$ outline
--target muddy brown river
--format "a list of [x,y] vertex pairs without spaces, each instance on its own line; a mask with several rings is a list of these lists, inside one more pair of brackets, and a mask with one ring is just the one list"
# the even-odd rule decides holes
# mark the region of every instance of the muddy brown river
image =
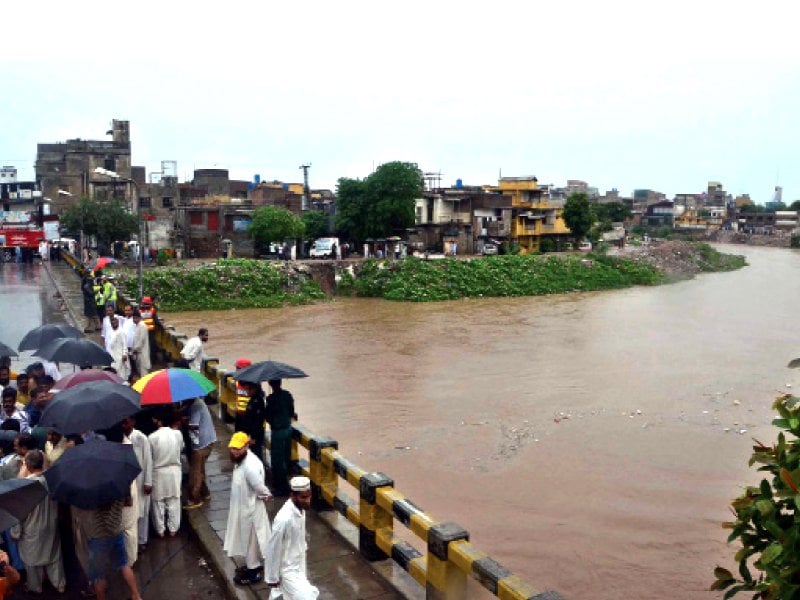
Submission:
[[728,547],[720,523],[728,518],[728,502],[758,475],[747,467],[752,436],[769,443],[775,436],[770,405],[775,395],[800,379],[785,363],[800,354],[797,305],[800,294],[800,253],[785,249],[722,247],[747,256],[750,266],[738,272],[706,275],[674,285],[552,297],[472,300],[415,305],[365,299],[346,299],[308,307],[167,315],[168,322],[193,335],[200,325],[211,329],[207,352],[231,367],[237,357],[281,360],[304,368],[311,377],[287,383],[295,396],[301,422],[315,432],[339,439],[341,451],[365,469],[382,471],[394,478],[398,489],[439,520],[455,520],[470,531],[473,544],[540,589],[556,589],[570,599],[708,599],[715,564],[731,565],[735,547]]

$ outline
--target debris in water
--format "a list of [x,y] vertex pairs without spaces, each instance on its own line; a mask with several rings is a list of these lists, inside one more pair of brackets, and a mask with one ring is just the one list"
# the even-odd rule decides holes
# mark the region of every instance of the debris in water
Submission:
[[737,406],[741,404],[742,403],[738,400],[734,400],[733,403],[733,404]]
[[729,433],[730,429],[729,427],[725,427],[724,429],[723,427],[723,431],[727,433],[728,431]]
[[702,414],[708,414],[709,412],[708,410],[704,410],[703,409]]
[[747,433],[747,429],[741,429],[737,432],[741,435],[745,433]]

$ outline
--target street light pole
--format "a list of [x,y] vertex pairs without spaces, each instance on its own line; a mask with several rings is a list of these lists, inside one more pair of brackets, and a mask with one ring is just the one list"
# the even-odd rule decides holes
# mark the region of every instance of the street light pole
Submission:
[[132,184],[134,191],[133,199],[136,209],[138,246],[137,257],[138,293],[137,301],[140,302],[143,296],[143,256],[144,246],[142,236],[142,225],[141,208],[139,198],[139,190],[138,185],[135,180],[121,177],[118,173],[100,167],[96,167],[93,172],[118,180]]
[[[82,263],[84,259],[83,257],[84,247],[84,208],[83,204],[79,199],[80,216],[79,257]],[[66,196],[71,198],[75,195],[66,190],[58,189],[57,193],[60,195]]]

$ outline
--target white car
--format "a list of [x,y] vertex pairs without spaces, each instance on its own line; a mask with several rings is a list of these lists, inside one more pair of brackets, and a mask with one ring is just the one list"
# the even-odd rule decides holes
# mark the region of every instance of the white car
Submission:
[[497,244],[491,243],[487,243],[483,245],[482,254],[487,256],[492,255],[498,255],[499,251]]

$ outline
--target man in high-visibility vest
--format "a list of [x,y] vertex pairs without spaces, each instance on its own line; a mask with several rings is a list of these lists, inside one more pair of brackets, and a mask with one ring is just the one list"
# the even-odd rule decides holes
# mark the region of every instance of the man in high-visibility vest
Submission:
[[92,288],[94,295],[97,317],[97,321],[95,327],[95,331],[100,331],[101,329],[100,324],[105,316],[105,297],[101,273],[98,273],[94,280]]
[[117,290],[114,284],[114,279],[115,279],[113,275],[105,275],[104,280],[103,289],[104,301],[106,305],[112,304],[116,311],[117,305]]
[[143,321],[150,332],[154,331],[155,327],[156,311],[150,296],[144,296],[141,300],[139,311]]
[[[244,413],[245,410],[250,397],[248,389],[244,387],[236,380],[236,395],[237,395],[235,408],[237,415]],[[235,369],[239,370],[248,366],[252,365],[252,361],[247,358],[240,358],[235,361]]]

